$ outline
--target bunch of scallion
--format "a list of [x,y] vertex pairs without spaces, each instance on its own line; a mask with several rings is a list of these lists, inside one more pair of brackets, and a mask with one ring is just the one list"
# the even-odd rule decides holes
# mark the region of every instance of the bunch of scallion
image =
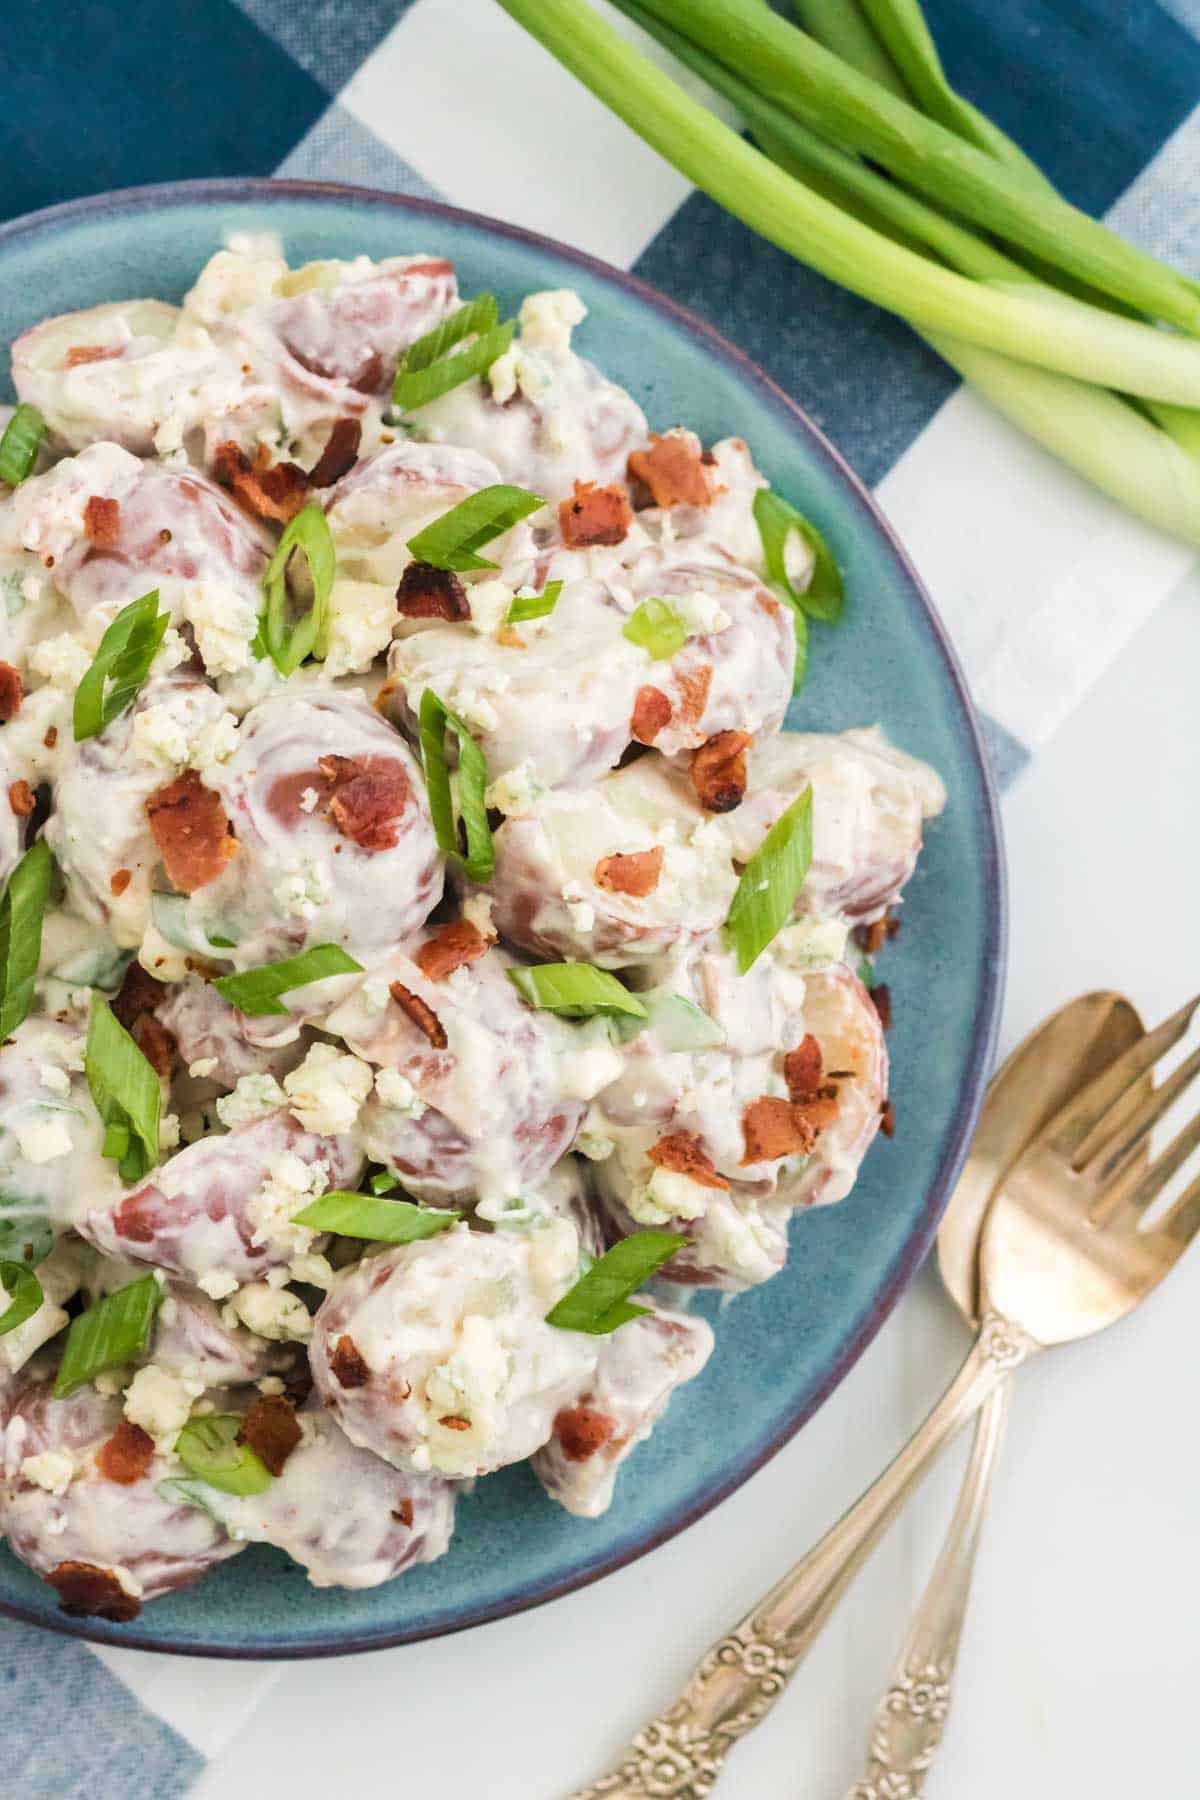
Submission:
[[1042,445],[1142,518],[1193,543],[1200,543],[1200,285],[1131,245],[1062,199],[1017,145],[948,85],[917,0],[795,0],[796,24],[761,0],[611,0],[614,5],[736,106],[754,143],[724,123],[582,0],[499,0],[505,9],[630,126],[704,191],[762,235],[829,278],[904,318],[992,405]]

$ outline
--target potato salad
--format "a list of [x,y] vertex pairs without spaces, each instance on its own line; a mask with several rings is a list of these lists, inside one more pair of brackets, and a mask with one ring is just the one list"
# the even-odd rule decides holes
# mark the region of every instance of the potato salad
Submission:
[[[834,628],[844,602],[839,569],[815,527],[763,478],[739,437],[705,444],[682,422],[651,429],[637,402],[577,351],[586,308],[573,291],[535,292],[507,319],[493,294],[460,294],[452,264],[431,254],[288,265],[277,242],[244,238],[213,256],[181,304],[124,300],[44,321],[11,346],[17,405],[0,412],[0,1529],[72,1614],[122,1621],[258,1541],[287,1552],[319,1587],[371,1587],[448,1553],[458,1501],[476,1480],[527,1458],[550,1501],[587,1521],[610,1506],[625,1463],[713,1352],[713,1330],[688,1304],[699,1288],[740,1293],[783,1268],[793,1214],[844,1197],[877,1131],[889,1132],[886,988],[873,977],[942,785],[868,722],[835,736],[782,730],[813,633]],[[704,1433],[703,1385],[678,1405]]]

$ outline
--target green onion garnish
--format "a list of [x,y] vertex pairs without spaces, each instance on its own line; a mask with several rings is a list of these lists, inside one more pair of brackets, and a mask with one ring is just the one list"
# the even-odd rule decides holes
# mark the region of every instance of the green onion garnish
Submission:
[[376,1195],[386,1194],[394,1190],[399,1184],[398,1177],[391,1171],[384,1168],[375,1172],[368,1181],[368,1186],[371,1192]]
[[322,943],[295,956],[245,971],[217,977],[212,983],[214,989],[246,1016],[285,1015],[289,1009],[280,1003],[282,995],[296,988],[336,975],[362,972],[362,966],[338,945]]
[[[284,529],[263,578],[265,609],[260,624],[261,640],[280,673],[287,677],[309,656],[323,657],[329,599],[336,571],[336,550],[326,518],[321,506],[311,503],[302,508]],[[294,621],[288,619],[286,569],[292,553],[299,549],[305,556],[314,593],[309,611]]]
[[271,1486],[272,1476],[258,1456],[249,1446],[236,1441],[244,1419],[234,1414],[208,1414],[189,1420],[181,1430],[176,1442],[176,1451],[184,1465],[197,1477],[211,1486],[234,1495],[245,1496],[263,1493]]
[[0,1284],[11,1298],[11,1303],[0,1316],[0,1336],[6,1335],[16,1329],[37,1312],[44,1300],[44,1294],[40,1283],[29,1267],[4,1259],[0,1264]]
[[[432,821],[438,845],[444,855],[457,861],[472,881],[487,881],[494,871],[495,851],[484,799],[489,780],[486,758],[461,719],[451,712],[431,689],[425,689],[418,709],[420,746]],[[445,748],[445,728],[453,729],[458,743],[458,771],[457,790],[458,812],[466,836],[466,855],[462,852]]]
[[108,1295],[72,1321],[54,1387],[55,1398],[63,1399],[104,1371],[124,1365],[142,1353],[163,1291],[152,1273],[136,1280]]
[[92,1098],[106,1130],[103,1154],[118,1162],[122,1181],[141,1181],[159,1162],[159,1131],[161,1092],[159,1077],[130,1034],[122,1026],[101,994],[93,993],[84,1058],[85,1072]]
[[506,618],[506,623],[512,625],[548,616],[554,611],[563,586],[563,580],[554,580],[547,583],[541,594],[515,596]]
[[74,738],[77,743],[98,734],[132,703],[146,678],[169,623],[169,612],[158,613],[159,593],[156,588],[124,607],[105,631],[93,661],[76,690],[73,711]]
[[581,1331],[603,1336],[651,1309],[627,1303],[628,1297],[685,1245],[687,1240],[681,1235],[651,1230],[634,1234],[620,1241],[599,1258],[546,1315],[546,1322],[561,1329]]
[[321,1196],[293,1217],[293,1222],[308,1228],[366,1240],[402,1244],[434,1236],[458,1221],[462,1215],[454,1210],[429,1208],[405,1201],[346,1191],[331,1191]]
[[650,598],[640,604],[622,628],[623,636],[632,643],[646,650],[653,660],[665,660],[676,654],[686,641],[687,633],[684,623],[674,608],[660,598]]
[[647,1017],[646,1007],[613,974],[587,963],[572,962],[508,968],[508,978],[531,1006],[570,1018],[584,1018],[600,1015],[627,1015],[643,1019]]
[[809,785],[776,822],[743,870],[725,925],[726,937],[737,953],[739,972],[745,974],[789,918],[812,859],[812,789]]
[[[484,373],[510,346],[516,322],[510,320],[498,325],[495,296],[484,293],[465,305],[404,351],[393,383],[392,404],[408,412],[435,399],[473,377]],[[475,335],[475,342],[453,357],[444,353],[467,336]]]
[[[765,487],[757,489],[753,504],[753,512],[760,536],[768,578],[787,593],[792,602],[810,616],[829,623],[836,622],[843,610],[844,588],[840,571],[821,533],[782,496]],[[788,539],[794,530],[814,554],[814,565],[810,584],[802,592],[794,588],[788,575],[785,556]]]
[[23,855],[11,874],[0,902],[0,1040],[7,1038],[28,1015],[32,1002],[40,957],[43,920],[50,888],[52,859],[46,840],[38,839]]
[[0,438],[0,481],[16,487],[28,477],[33,467],[40,444],[47,430],[46,422],[38,410],[30,404],[22,402],[16,407]]
[[415,559],[437,568],[461,572],[497,568],[496,564],[475,554],[478,550],[544,505],[542,498],[522,488],[505,484],[497,484],[482,489],[443,514],[407,543],[407,547]]

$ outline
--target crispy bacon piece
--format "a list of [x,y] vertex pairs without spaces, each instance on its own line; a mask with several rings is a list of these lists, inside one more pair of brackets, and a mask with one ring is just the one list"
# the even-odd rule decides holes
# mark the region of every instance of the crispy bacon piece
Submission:
[[320,456],[308,475],[309,486],[322,489],[332,486],[348,472],[357,459],[361,442],[362,428],[360,419],[342,418],[335,422]]
[[463,622],[472,616],[465,588],[458,575],[452,571],[439,569],[427,563],[413,562],[405,568],[396,592],[399,611],[409,618],[436,618],[452,622]]
[[789,1155],[810,1152],[815,1141],[815,1134],[793,1102],[782,1097],[764,1096],[747,1105],[743,1113],[744,1165],[776,1160]]
[[69,369],[80,365],[102,361],[118,359],[122,353],[121,348],[108,348],[100,346],[73,346],[68,349],[65,360],[65,367]]
[[351,1337],[344,1334],[338,1338],[330,1359],[331,1371],[342,1387],[351,1389],[365,1386],[370,1378],[370,1371]]
[[0,722],[8,723],[18,715],[23,699],[23,682],[19,671],[7,661],[0,661]]
[[635,853],[615,853],[601,859],[595,867],[594,876],[597,885],[610,891],[636,898],[647,898],[659,884],[664,858],[663,846],[655,846],[646,851]]
[[173,1036],[151,1012],[144,1012],[135,1019],[131,1028],[131,1036],[155,1071],[163,1079],[169,1079],[174,1064],[175,1041]]
[[96,1467],[102,1478],[121,1485],[132,1485],[144,1476],[152,1463],[155,1453],[154,1441],[144,1429],[128,1420],[124,1420],[96,1454]]
[[435,1049],[445,1049],[448,1043],[446,1032],[436,1014],[421,997],[410,991],[398,981],[393,981],[388,987],[392,997],[411,1021],[425,1036]]
[[57,1566],[46,1578],[59,1594],[61,1609],[71,1616],[98,1616],[114,1622],[128,1622],[137,1617],[141,1609],[140,1600],[126,1591],[113,1571],[78,1561],[65,1561]]
[[633,451],[628,458],[628,472],[649,490],[656,507],[669,507],[681,504],[707,508],[714,496],[714,487],[703,458],[699,442],[693,434],[681,428],[675,428],[662,435],[651,433],[649,449]]
[[114,897],[119,898],[128,888],[132,879],[132,871],[127,868],[120,868],[114,872],[110,879],[110,891]]
[[790,1097],[795,1102],[803,1102],[817,1098],[821,1088],[823,1067],[822,1053],[817,1039],[811,1033],[806,1035],[799,1045],[784,1056],[783,1070]]
[[414,1520],[414,1512],[412,1500],[406,1497],[400,1503],[398,1507],[392,1509],[392,1517],[407,1528],[411,1530]]
[[623,485],[616,483],[607,486],[575,481],[572,497],[560,501],[558,508],[560,528],[565,546],[571,548],[618,545],[625,539],[633,518],[628,492]]
[[694,752],[691,763],[691,778],[700,804],[705,811],[724,814],[737,808],[745,797],[747,781],[746,753],[753,741],[750,734],[735,730],[725,730],[711,737]]
[[214,455],[214,477],[232,490],[236,499],[256,517],[286,524],[303,508],[307,497],[309,478],[303,469],[291,462],[272,464],[265,446],[259,446],[253,464],[236,443],[228,441],[218,445]]
[[35,806],[35,796],[27,780],[19,779],[8,785],[8,798],[11,811],[18,817],[28,817],[33,813]]
[[881,1114],[880,1129],[885,1137],[890,1139],[894,1137],[895,1131],[895,1116],[893,1104],[890,1099],[882,1105]]
[[562,1410],[555,1417],[553,1430],[566,1460],[570,1462],[586,1462],[607,1444],[615,1434],[616,1422],[612,1417],[590,1406],[579,1404]]
[[301,1441],[302,1432],[291,1403],[282,1395],[264,1395],[256,1400],[245,1417],[237,1434],[237,1441],[249,1447],[261,1460],[272,1476],[279,1477],[289,1456]]
[[166,986],[148,973],[135,959],[127,966],[120,989],[111,1004],[111,1010],[126,1030],[130,1030],[139,1016],[153,1012],[166,996]]
[[677,679],[680,692],[679,711],[685,724],[694,724],[700,719],[707,704],[713,673],[712,664],[704,664],[699,667],[681,674]]
[[873,922],[856,926],[853,933],[854,942],[869,954],[877,954],[884,946],[885,942],[892,940],[899,934],[902,922],[889,911]]
[[466,1431],[470,1429],[470,1420],[462,1415],[451,1414],[440,1417],[438,1423],[444,1427],[456,1431]]
[[659,734],[669,724],[672,714],[671,702],[662,691],[650,685],[640,687],[636,696],[630,724],[631,735],[636,741],[645,745],[652,745]]
[[349,758],[332,755],[319,758],[319,768],[329,786],[328,810],[339,832],[363,849],[372,852],[393,848],[399,840],[398,820],[404,815],[412,796],[411,784],[402,763],[389,757],[368,755]]
[[414,959],[422,972],[431,981],[442,981],[455,970],[474,962],[485,955],[494,939],[487,938],[468,920],[461,919],[444,924],[417,951]]
[[220,796],[203,784],[196,770],[188,770],[149,796],[145,804],[146,816],[170,881],[178,891],[189,894],[217,879],[239,848]]
[[716,1190],[729,1190],[730,1182],[718,1174],[699,1136],[687,1131],[678,1131],[661,1137],[647,1152],[648,1160],[658,1167],[687,1176],[699,1185]]
[[882,1029],[886,1032],[890,1030],[892,1023],[892,1010],[890,988],[887,983],[878,983],[870,991],[871,999],[877,1013]]
[[90,541],[99,548],[111,548],[116,545],[120,534],[120,502],[115,498],[93,495],[87,499],[83,518],[85,534]]

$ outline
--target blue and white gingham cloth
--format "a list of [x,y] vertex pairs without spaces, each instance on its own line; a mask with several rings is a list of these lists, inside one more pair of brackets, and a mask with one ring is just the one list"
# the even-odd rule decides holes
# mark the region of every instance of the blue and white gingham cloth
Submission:
[[[993,416],[898,322],[793,264],[699,194],[608,114],[489,0],[55,0],[6,12],[1,46],[6,104],[0,111],[0,213],[9,216],[89,192],[174,178],[248,174],[336,179],[436,197],[560,237],[648,279],[715,323],[804,405],[870,483],[905,541],[952,633],[983,714],[1000,785],[1009,785],[1192,566],[1192,553],[1123,515]],[[1181,267],[1200,274],[1200,0],[926,0],[926,11],[953,80],[1021,142],[1069,197]],[[163,1800],[185,1791],[261,1698],[272,1672],[89,1647],[0,1619],[0,1708],[5,1792],[36,1800]]]

